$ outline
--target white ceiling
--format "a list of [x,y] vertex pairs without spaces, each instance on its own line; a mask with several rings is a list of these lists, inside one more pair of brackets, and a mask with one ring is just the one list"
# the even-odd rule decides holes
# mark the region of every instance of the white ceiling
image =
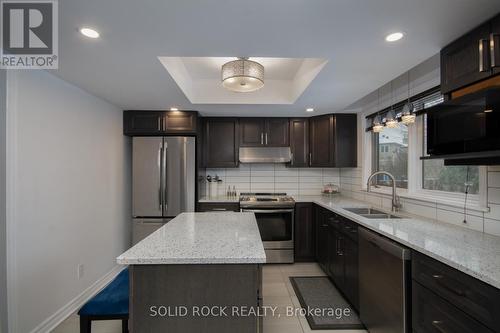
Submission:
[[[208,115],[267,115],[280,116],[303,115],[306,107],[314,107],[317,114],[340,111],[388,81],[435,54],[445,45],[480,23],[500,12],[500,1],[496,0],[257,0],[250,1],[232,0],[84,0],[65,0],[59,2],[60,52],[59,69],[51,72],[70,82],[125,109],[164,109],[176,106],[185,109],[194,109]],[[170,57],[220,57],[237,56],[291,58],[323,58],[329,61],[293,105],[207,104],[192,104],[158,60],[157,56]],[[100,40],[87,40],[76,31],[83,25],[95,27],[101,34]],[[406,32],[406,38],[394,44],[384,42],[385,34],[399,30]]]
[[251,57],[250,59],[258,62],[264,66],[265,86],[256,91],[244,93],[234,92],[224,88],[221,83],[221,68],[225,63],[237,59],[233,57],[159,57],[159,60],[182,91],[191,104],[293,104],[310,84],[328,61],[324,59],[309,58],[305,59],[291,58],[273,58]]

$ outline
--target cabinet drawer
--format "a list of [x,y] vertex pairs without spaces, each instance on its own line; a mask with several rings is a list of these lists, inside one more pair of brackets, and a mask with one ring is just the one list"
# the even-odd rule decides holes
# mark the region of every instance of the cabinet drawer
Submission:
[[437,294],[488,327],[500,331],[500,290],[459,271],[437,261],[421,254],[413,252],[413,279]]
[[417,333],[491,333],[493,332],[457,308],[418,283],[414,281],[412,286],[413,292],[413,312],[412,316],[413,320],[413,331]]
[[199,203],[198,206],[198,211],[203,212],[222,212],[227,211],[232,212],[236,212],[240,211],[239,204],[240,203]]
[[328,223],[339,232],[357,242],[358,240],[358,224],[346,218],[335,213],[331,213],[331,215],[328,219]]

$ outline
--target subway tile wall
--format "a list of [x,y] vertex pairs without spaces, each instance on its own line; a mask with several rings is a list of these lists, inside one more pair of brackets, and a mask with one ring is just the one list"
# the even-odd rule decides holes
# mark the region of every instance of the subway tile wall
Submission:
[[[361,168],[289,168],[282,164],[241,164],[239,168],[217,169],[206,169],[206,175],[213,176],[218,175],[223,181],[220,187],[220,195],[224,195],[228,186],[235,187],[238,194],[242,192],[285,192],[291,195],[318,195],[325,184],[332,183],[340,186],[343,195],[367,202],[375,206],[390,209],[392,200],[389,196],[371,193],[362,190],[362,173]],[[487,212],[472,210],[467,211],[467,223],[463,223],[463,208],[443,204],[427,200],[402,198],[403,211],[434,220],[449,223],[479,231],[500,236],[500,166],[488,167],[488,205],[491,211]]]
[[290,168],[283,164],[240,164],[239,168],[215,169],[206,169],[206,175],[214,176],[218,175],[223,181],[220,187],[223,192],[219,195],[223,195],[228,186],[235,187],[238,194],[242,192],[285,192],[291,195],[319,195],[324,185],[330,183],[340,186],[340,169],[330,168]]
[[[488,182],[487,197],[489,212],[485,212],[468,209],[466,219],[468,223],[464,223],[463,208],[443,204],[427,200],[422,200],[403,198],[401,199],[402,207],[402,211],[421,216],[438,221],[449,223],[494,235],[500,236],[500,166],[488,167]],[[340,169],[340,178],[341,190],[343,195],[368,202],[375,206],[390,209],[391,207],[391,199],[389,196],[371,193],[361,190],[362,174],[361,168],[353,168],[351,169]]]

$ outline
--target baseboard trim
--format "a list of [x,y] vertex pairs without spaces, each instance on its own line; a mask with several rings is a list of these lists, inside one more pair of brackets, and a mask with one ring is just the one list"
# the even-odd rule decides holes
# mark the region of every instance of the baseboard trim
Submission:
[[75,312],[91,298],[101,290],[115,278],[124,268],[122,265],[116,265],[114,268],[84,291],[53,314],[32,330],[30,333],[48,333],[56,327],[68,317]]

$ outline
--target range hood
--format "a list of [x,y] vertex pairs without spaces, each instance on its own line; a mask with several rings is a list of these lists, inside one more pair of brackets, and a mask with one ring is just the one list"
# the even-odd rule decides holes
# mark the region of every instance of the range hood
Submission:
[[290,147],[239,147],[239,161],[242,163],[287,163],[291,161],[291,151]]

